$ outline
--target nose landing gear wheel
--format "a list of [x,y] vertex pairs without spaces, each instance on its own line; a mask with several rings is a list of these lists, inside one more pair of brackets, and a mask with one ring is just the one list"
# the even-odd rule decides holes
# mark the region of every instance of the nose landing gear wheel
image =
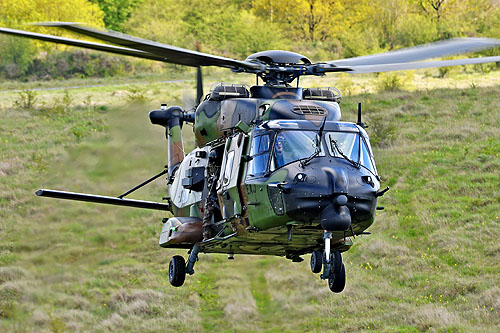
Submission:
[[333,273],[338,274],[341,270],[342,266],[343,266],[341,253],[339,251],[335,251],[332,253],[333,265]]
[[312,252],[310,263],[311,271],[314,273],[320,273],[322,269],[323,263],[323,255],[322,251],[316,250]]
[[171,258],[169,266],[169,281],[171,285],[175,287],[179,287],[182,286],[185,280],[186,274],[186,266],[184,258],[182,256],[176,255]]
[[339,293],[343,291],[345,287],[346,279],[346,275],[345,268],[344,264],[341,264],[341,268],[339,272],[331,275],[332,276],[328,278],[328,285],[331,291],[335,293]]

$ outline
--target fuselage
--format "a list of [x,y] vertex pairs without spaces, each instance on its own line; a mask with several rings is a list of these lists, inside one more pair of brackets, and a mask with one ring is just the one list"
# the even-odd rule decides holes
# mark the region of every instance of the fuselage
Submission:
[[[291,258],[322,248],[324,228],[332,229],[334,243],[340,250],[349,248],[349,237],[362,232],[373,223],[380,184],[367,134],[361,126],[341,121],[340,107],[333,94],[323,100],[305,99],[303,88],[274,88],[257,86],[251,88],[249,93],[242,88],[221,92],[234,93],[207,99],[197,107],[194,131],[198,147],[187,155],[176,170],[169,191],[174,215],[178,217],[196,217],[202,220],[209,192],[208,185],[211,174],[215,173],[218,207],[219,211],[213,227],[218,239],[201,243],[201,251],[209,252],[284,255]],[[204,186],[196,188],[188,184],[201,181],[193,178],[193,170],[204,170]]]

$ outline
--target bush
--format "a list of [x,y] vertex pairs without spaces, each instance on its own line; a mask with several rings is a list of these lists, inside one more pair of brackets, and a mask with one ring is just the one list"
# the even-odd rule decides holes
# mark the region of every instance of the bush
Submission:
[[68,91],[69,90],[65,90],[64,94],[61,98],[57,98],[59,97],[54,98],[52,107],[48,110],[50,113],[59,114],[64,113],[69,111],[73,102],[73,98]]
[[378,91],[393,91],[400,90],[404,87],[408,86],[413,80],[413,72],[408,71],[403,74],[396,72],[385,72],[378,74],[377,78],[375,82],[375,86]]
[[126,91],[127,95],[127,101],[132,104],[144,104],[147,102],[147,98],[146,93],[147,95],[147,89],[143,88],[134,85],[129,87],[128,87]]
[[38,93],[35,91],[30,89],[26,89],[18,93],[18,97],[13,103],[13,108],[22,109],[26,110],[35,109],[35,106],[37,98]]
[[128,58],[116,56],[111,56],[100,53],[83,50],[58,52],[60,51],[55,51],[48,54],[43,57],[31,58],[30,49],[20,48],[16,51],[19,55],[18,59],[25,59],[22,61],[18,60],[14,61],[14,56],[0,58],[2,64],[0,67],[0,73],[8,79],[17,79],[46,80],[62,78],[81,77],[108,77],[134,71],[134,67]]

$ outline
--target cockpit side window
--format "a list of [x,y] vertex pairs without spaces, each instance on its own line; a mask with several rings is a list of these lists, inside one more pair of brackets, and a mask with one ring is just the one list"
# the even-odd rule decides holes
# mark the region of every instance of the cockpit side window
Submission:
[[329,132],[326,137],[327,143],[328,148],[329,146],[330,154],[335,157],[342,157],[338,149],[351,160],[357,163],[359,162],[359,147],[360,143],[359,134],[352,132]]
[[250,151],[251,156],[253,156],[260,153],[268,151],[270,146],[270,135],[268,134],[264,134],[266,135],[262,135],[254,137],[252,141],[251,152]]
[[272,140],[272,133],[267,133],[262,135],[257,135],[253,137],[251,147],[250,153],[251,159],[248,166],[248,170],[247,174],[252,177],[260,176],[266,173],[269,160],[269,154],[270,147]]
[[362,148],[361,149],[360,160],[360,164],[365,167],[369,170],[375,175],[376,175],[376,171],[375,166],[373,160],[366,143],[365,140],[361,140],[362,145],[361,143]]

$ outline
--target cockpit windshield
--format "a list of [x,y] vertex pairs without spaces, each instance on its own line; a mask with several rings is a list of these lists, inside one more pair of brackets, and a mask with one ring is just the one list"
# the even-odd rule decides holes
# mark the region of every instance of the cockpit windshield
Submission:
[[[288,130],[254,132],[250,152],[251,159],[248,165],[248,170],[247,174],[252,177],[256,177],[261,176],[278,169],[285,165],[296,161],[310,158],[312,159],[316,156],[325,156],[328,152],[330,156],[345,159],[357,167],[361,166],[367,169],[376,175],[376,170],[373,162],[373,158],[364,137],[357,132],[344,132],[340,131],[334,132],[324,132],[320,141],[318,131]],[[328,149],[325,149],[325,144]]]
[[313,131],[304,131],[291,130],[287,131],[282,131],[277,134],[274,142],[273,157],[273,162],[271,166],[271,171],[279,168],[282,166],[292,162],[310,157],[319,149],[318,155],[324,156],[321,147],[317,147],[319,142],[319,138],[317,133]]
[[326,139],[330,154],[335,157],[345,158],[346,159],[353,164],[362,166],[371,171],[376,176],[376,171],[368,146],[363,137],[361,137],[359,133],[349,132],[328,132],[326,135]]

